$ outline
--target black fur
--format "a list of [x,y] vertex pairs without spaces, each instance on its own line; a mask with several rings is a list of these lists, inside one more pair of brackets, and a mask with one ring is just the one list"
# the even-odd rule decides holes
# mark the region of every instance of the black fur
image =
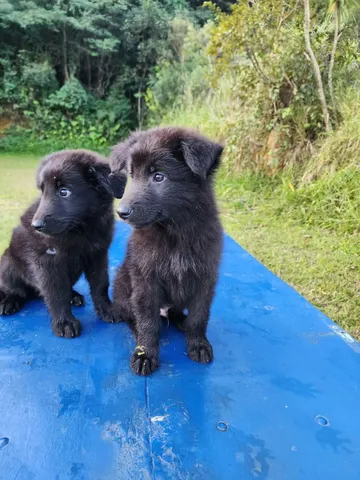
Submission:
[[[189,130],[169,127],[134,133],[126,142],[114,147],[110,160],[113,175],[122,175],[125,170],[131,177],[131,181],[117,211],[121,217],[128,215],[127,220],[134,228],[129,242],[125,260],[117,273],[114,290],[114,312],[118,320],[123,319],[129,323],[135,334],[137,345],[131,359],[131,367],[136,374],[147,375],[157,369],[159,361],[160,309],[166,309],[169,320],[185,331],[188,355],[193,360],[203,363],[211,362],[213,358],[212,346],[205,335],[216,282],[222,247],[222,231],[213,191],[213,174],[219,163],[223,147]],[[183,314],[186,308],[189,315]]]
[[[111,303],[108,296],[108,249],[112,240],[114,220],[113,215],[113,196],[114,192],[109,181],[110,168],[107,162],[93,152],[82,150],[56,152],[46,157],[40,163],[37,174],[37,184],[42,192],[41,197],[29,207],[21,218],[21,224],[14,230],[9,248],[5,252],[0,261],[0,315],[7,315],[20,310],[28,298],[43,297],[51,315],[53,332],[58,336],[74,337],[80,334],[80,323],[72,314],[71,305],[79,306],[84,304],[83,296],[71,289],[84,271],[90,286],[91,292],[97,314],[105,321],[113,322]],[[40,232],[33,227],[41,228]]]

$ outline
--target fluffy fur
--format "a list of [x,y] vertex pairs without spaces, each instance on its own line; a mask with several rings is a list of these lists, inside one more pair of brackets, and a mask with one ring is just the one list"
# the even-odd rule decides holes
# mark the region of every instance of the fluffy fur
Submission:
[[120,176],[114,179],[111,187],[109,178],[110,170],[108,163],[95,153],[83,150],[57,152],[46,157],[41,161],[37,173],[37,186],[42,192],[40,198],[29,207],[21,218],[21,224],[14,229],[10,245],[3,255],[0,262],[0,315],[7,315],[17,312],[29,298],[43,297],[50,312],[53,331],[57,336],[74,337],[80,334],[80,323],[72,314],[71,305],[78,306],[83,304],[84,298],[71,288],[84,272],[90,285],[92,298],[98,315],[105,321],[112,322],[113,318],[108,292],[108,250],[113,234],[113,195],[121,196],[125,185],[124,178]]
[[110,163],[114,178],[120,178],[125,170],[132,178],[118,208],[119,215],[134,227],[128,246],[125,261],[116,274],[114,293],[114,310],[116,319],[128,321],[134,332],[137,345],[131,359],[132,370],[138,375],[148,375],[158,368],[159,361],[160,309],[165,309],[169,320],[185,332],[188,355],[192,360],[204,363],[212,362],[213,350],[206,336],[207,325],[217,277],[222,247],[222,231],[213,191],[213,174],[219,164],[223,147],[187,129],[167,127],[135,133],[126,141],[115,147],[110,158]]

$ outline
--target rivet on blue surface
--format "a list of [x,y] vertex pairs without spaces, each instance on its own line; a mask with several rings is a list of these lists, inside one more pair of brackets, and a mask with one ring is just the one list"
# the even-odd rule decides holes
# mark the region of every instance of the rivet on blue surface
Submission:
[[269,311],[273,310],[273,307],[268,305],[266,305],[265,307],[264,305],[264,309]]
[[222,421],[219,421],[217,424],[216,428],[220,431],[222,432],[226,432],[229,428],[229,426],[226,422]]
[[5,437],[1,438],[0,439],[0,448],[2,448],[6,446],[9,442],[9,438]]
[[316,421],[319,425],[324,426],[329,426],[330,424],[329,420],[325,417],[320,415],[317,415],[315,418]]

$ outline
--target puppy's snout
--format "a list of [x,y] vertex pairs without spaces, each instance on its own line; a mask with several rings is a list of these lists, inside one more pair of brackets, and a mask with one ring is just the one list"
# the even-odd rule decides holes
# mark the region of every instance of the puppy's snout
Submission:
[[42,231],[44,229],[45,225],[45,221],[42,219],[38,219],[34,218],[32,222],[32,226],[34,229],[38,231]]
[[117,212],[121,219],[125,220],[129,218],[132,212],[132,209],[129,205],[125,204],[120,204],[118,208]]

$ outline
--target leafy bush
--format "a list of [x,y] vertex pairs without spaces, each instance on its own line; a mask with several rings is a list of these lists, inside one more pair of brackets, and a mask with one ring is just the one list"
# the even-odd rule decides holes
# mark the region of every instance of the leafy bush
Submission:
[[91,95],[89,95],[79,81],[72,76],[61,88],[47,98],[45,103],[52,111],[62,113],[68,117],[79,115],[81,114],[86,115],[92,108],[93,99]]

